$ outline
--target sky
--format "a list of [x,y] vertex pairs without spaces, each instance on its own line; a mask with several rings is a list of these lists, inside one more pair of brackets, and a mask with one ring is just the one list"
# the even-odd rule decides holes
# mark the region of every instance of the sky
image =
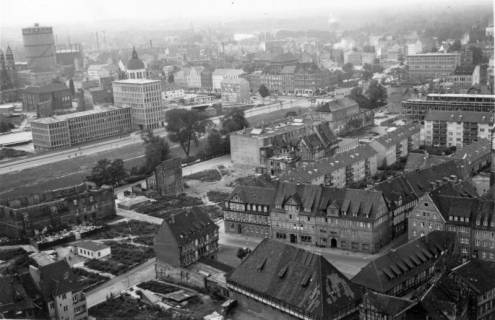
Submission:
[[[109,20],[138,21],[144,18],[148,20],[179,20],[183,19],[192,20],[201,18],[206,19],[234,20],[246,18],[291,16],[313,12],[326,12],[330,14],[344,9],[348,11],[357,10],[362,11],[367,9],[380,7],[389,8],[406,5],[413,6],[417,4],[427,5],[433,0],[0,0],[0,27],[13,27],[30,25],[38,21],[41,25],[62,24],[89,24]],[[434,0],[435,4],[441,3],[451,5],[458,3],[480,2],[484,0]]]

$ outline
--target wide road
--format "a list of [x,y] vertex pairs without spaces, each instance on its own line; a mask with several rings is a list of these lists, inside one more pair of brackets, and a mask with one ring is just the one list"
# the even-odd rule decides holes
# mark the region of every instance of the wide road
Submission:
[[[69,159],[76,159],[81,156],[86,156],[109,150],[116,149],[133,144],[141,143],[141,138],[139,132],[133,132],[131,135],[119,138],[116,138],[68,149],[15,160],[0,161],[0,174],[12,173],[18,171],[43,165],[57,162]],[[279,97],[279,102],[277,103],[251,109],[246,112],[246,118],[257,117],[261,115],[279,110],[289,109],[293,107],[308,107],[310,104],[307,98],[283,97]],[[155,134],[162,136],[167,136],[166,130],[162,128],[154,130]],[[179,144],[171,144],[171,149],[180,148]],[[135,159],[135,156],[122,160],[127,161]]]

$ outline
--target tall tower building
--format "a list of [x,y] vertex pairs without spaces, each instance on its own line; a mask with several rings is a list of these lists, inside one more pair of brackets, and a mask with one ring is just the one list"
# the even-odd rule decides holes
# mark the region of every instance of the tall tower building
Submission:
[[6,64],[5,57],[3,52],[0,48],[0,69],[3,69]]
[[492,142],[491,147],[491,168],[490,173],[491,171],[490,180],[490,186],[491,186],[495,185],[495,124],[494,127],[492,129],[491,138]]
[[23,28],[22,30],[25,55],[30,69],[35,72],[39,72],[56,71],[56,55],[55,42],[52,27],[42,27],[35,23],[34,27]]
[[165,120],[165,111],[163,107],[161,95],[161,80],[137,79],[127,79],[113,82],[113,93],[115,106],[126,107],[130,107],[132,124],[133,129],[140,130],[155,129],[164,126]]
[[7,70],[12,71],[16,69],[15,66],[15,61],[13,53],[9,45],[7,47],[5,55],[5,62]]

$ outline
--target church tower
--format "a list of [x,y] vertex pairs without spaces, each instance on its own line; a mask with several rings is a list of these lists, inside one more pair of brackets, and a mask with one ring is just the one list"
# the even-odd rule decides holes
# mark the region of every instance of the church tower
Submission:
[[0,48],[0,70],[4,70],[2,69],[6,68],[5,57],[3,52]]
[[7,70],[15,70],[15,61],[13,53],[9,45],[6,50],[5,57],[5,61]]

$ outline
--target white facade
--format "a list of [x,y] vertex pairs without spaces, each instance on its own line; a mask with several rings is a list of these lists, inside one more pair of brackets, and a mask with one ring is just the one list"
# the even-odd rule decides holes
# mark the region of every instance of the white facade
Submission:
[[160,80],[136,79],[125,79],[127,80],[113,81],[114,104],[117,106],[127,106],[131,107],[132,128],[140,130],[155,129],[164,126],[165,120],[165,109],[162,102],[161,84]]
[[213,90],[218,91],[222,90],[221,89],[221,84],[223,80],[228,79],[239,79],[240,75],[244,74],[245,72],[241,69],[216,69],[212,74],[212,82]]
[[77,246],[77,255],[90,259],[100,259],[107,256],[111,255],[111,250],[110,246],[105,246],[105,248],[93,248],[86,246],[82,245],[84,246]]

